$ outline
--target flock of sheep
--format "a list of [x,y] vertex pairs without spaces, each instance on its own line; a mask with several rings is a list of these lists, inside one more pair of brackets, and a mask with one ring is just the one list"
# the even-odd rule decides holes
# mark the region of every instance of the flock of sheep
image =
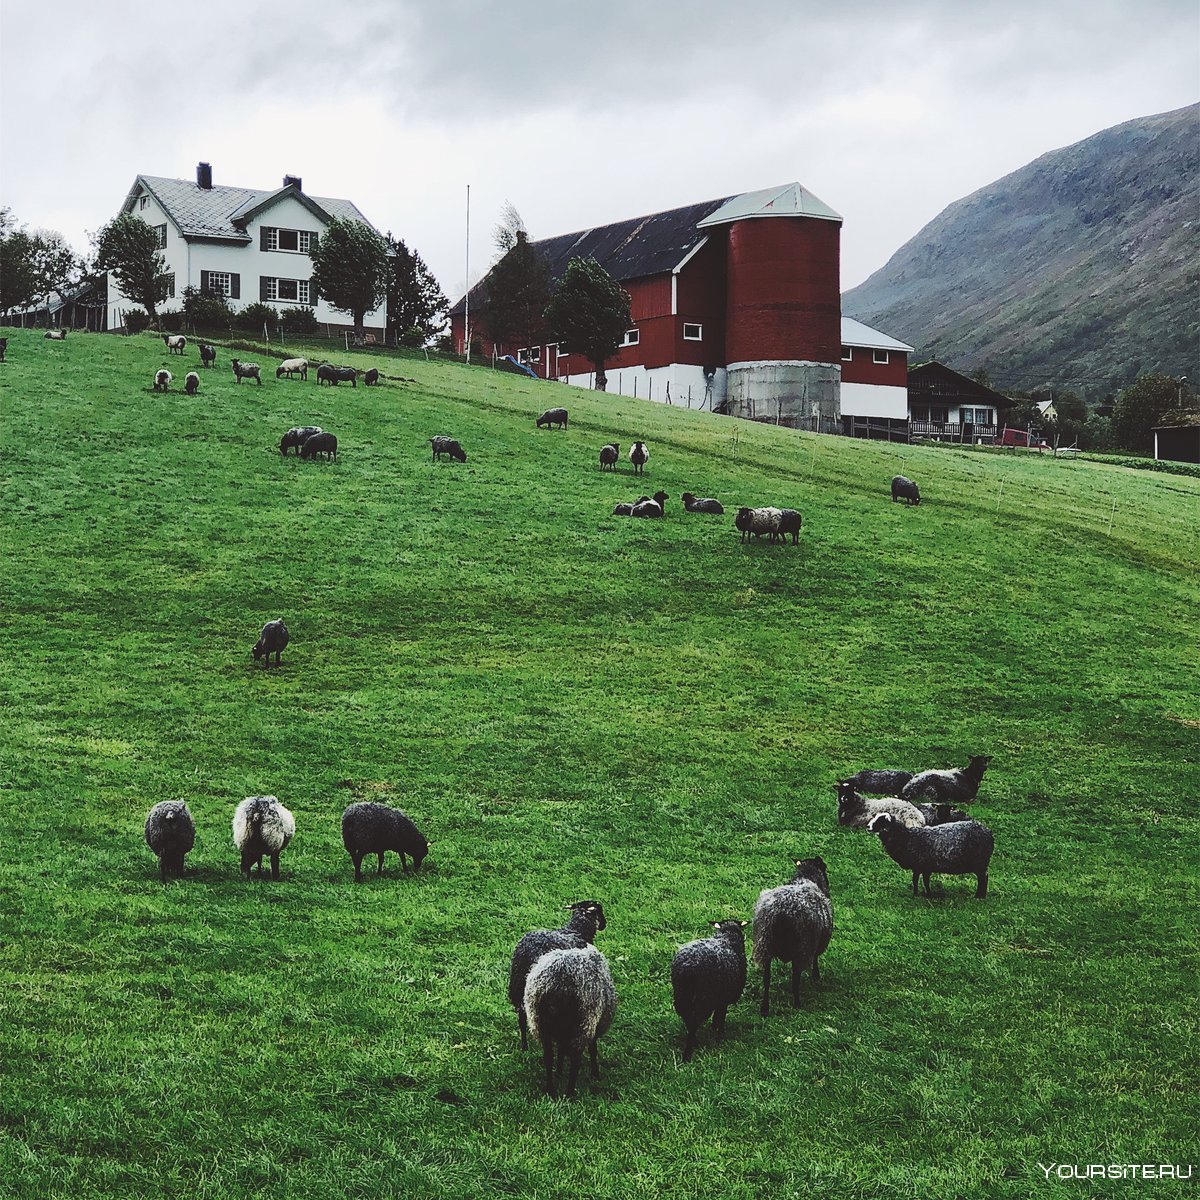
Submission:
[[[342,382],[350,382],[355,389],[360,375],[365,387],[379,385],[380,373],[376,367],[364,371],[348,366],[335,365],[325,362],[316,366],[317,382],[335,386]],[[235,381],[238,385],[244,379],[253,379],[259,387],[262,383],[262,370],[260,364],[231,358],[231,366]],[[306,382],[310,365],[307,359],[297,357],[282,361],[276,368],[276,378],[293,378],[297,375]],[[188,340],[185,335],[163,334],[163,340],[169,354],[184,355]],[[213,368],[216,364],[216,347],[204,342],[196,342],[202,368]],[[153,391],[167,392],[173,379],[172,373],[164,368],[155,372]],[[200,376],[193,370],[185,376],[185,391],[193,396],[199,388]]]

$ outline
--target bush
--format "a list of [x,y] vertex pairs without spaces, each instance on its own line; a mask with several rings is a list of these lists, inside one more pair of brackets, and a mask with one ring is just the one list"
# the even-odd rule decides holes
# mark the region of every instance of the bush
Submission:
[[160,310],[157,314],[158,328],[163,331],[174,333],[180,332],[184,328],[185,312],[181,309],[173,309],[169,310]]
[[203,292],[196,288],[189,286],[183,291],[183,309],[189,322],[198,329],[227,330],[232,326],[233,314],[224,296]]
[[320,324],[316,318],[313,309],[305,307],[298,307],[284,310],[280,318],[280,325],[285,332],[295,335],[313,335],[320,332]]
[[142,309],[135,308],[127,311],[124,315],[126,327],[130,333],[139,333],[148,328],[150,321],[148,313]]
[[404,347],[416,349],[419,349],[425,345],[426,337],[425,331],[417,327],[413,327],[404,331],[399,338],[399,344]]
[[271,329],[279,323],[279,314],[271,305],[261,302],[256,302],[251,304],[234,314],[234,324],[237,329],[253,332],[261,332],[265,323]]

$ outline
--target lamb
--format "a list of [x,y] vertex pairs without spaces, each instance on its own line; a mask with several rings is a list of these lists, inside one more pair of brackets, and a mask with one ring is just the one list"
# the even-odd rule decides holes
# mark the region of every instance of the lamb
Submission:
[[64,329],[58,329],[56,330],[48,330],[44,335],[44,340],[51,340],[64,341],[67,335],[68,330]]
[[194,370],[186,374],[184,383],[186,395],[196,395],[200,384],[200,377]]
[[589,1050],[592,1079],[599,1079],[597,1041],[611,1025],[618,1001],[606,958],[591,945],[585,947],[552,950],[536,961],[527,978],[523,1002],[533,1037],[542,1044],[548,1094],[557,1099],[554,1075],[554,1050],[558,1049],[560,1069],[569,1053],[570,1069],[566,1095],[573,1096],[584,1049]]
[[252,655],[255,660],[262,658],[264,671],[270,667],[270,655],[274,653],[276,666],[280,666],[280,656],[283,649],[288,645],[290,638],[286,625],[282,619],[274,619],[264,624],[259,638],[252,650]]
[[182,335],[175,335],[163,334],[163,340],[169,353],[176,353],[183,356],[187,342],[187,338]]
[[289,379],[298,373],[303,381],[307,379],[308,361],[304,358],[292,358],[282,361],[278,366],[276,372],[276,379],[280,378],[286,374]]
[[298,455],[305,441],[312,436],[322,433],[323,429],[317,426],[306,426],[304,427],[292,427],[280,438],[280,453],[286,456],[289,450],[294,447]]
[[338,441],[334,434],[322,431],[311,435],[304,440],[300,446],[299,453],[301,459],[306,461],[313,458],[322,453],[326,454],[328,459],[335,460],[337,455]]
[[649,499],[641,500],[633,506],[630,515],[635,518],[659,519],[663,517],[665,510],[665,503],[669,496],[664,491],[658,491]]
[[253,378],[258,386],[261,386],[261,369],[258,363],[242,363],[235,358],[230,361],[236,381],[239,385],[242,378]]
[[757,537],[767,534],[773,543],[779,533],[779,529],[782,511],[773,507],[757,508],[740,507],[735,517],[735,526],[741,533],[741,541],[744,545],[749,535]]
[[632,516],[634,509],[641,504],[652,502],[650,497],[644,495],[634,502],[624,502],[616,504],[613,510],[613,515],[618,516]]
[[356,883],[362,883],[361,863],[366,854],[376,854],[378,861],[377,875],[382,875],[385,852],[390,850],[399,854],[404,874],[409,873],[406,855],[411,856],[414,871],[419,870],[428,852],[429,843],[411,819],[400,810],[372,802],[358,802],[346,807],[342,819],[343,844],[353,860]]
[[159,859],[161,880],[165,885],[168,874],[183,875],[185,855],[192,850],[195,842],[195,822],[185,801],[163,801],[153,806],[146,818],[144,832],[146,843]]
[[927,824],[924,816],[915,806],[895,797],[879,799],[868,799],[857,793],[850,783],[838,782],[837,787],[837,823],[841,826],[865,829],[872,817],[886,811],[907,827],[918,827]]
[[860,792],[877,795],[898,796],[901,790],[913,777],[912,773],[900,770],[880,769],[864,769],[842,781]]
[[753,959],[763,970],[764,979],[761,1016],[769,1016],[769,994],[772,959],[792,963],[791,987],[793,1004],[799,1006],[800,972],[810,964],[813,982],[819,981],[819,957],[827,948],[833,932],[833,916],[826,865],[820,857],[795,861],[795,876],[789,884],[762,891],[755,908],[753,920]]
[[544,426],[556,426],[561,429],[568,426],[568,412],[566,408],[559,407],[549,409],[542,413],[536,420],[536,427],[540,428]]
[[437,462],[444,453],[454,460],[465,463],[468,457],[457,440],[441,435],[431,438],[431,443],[433,455],[433,461]]
[[616,465],[619,459],[619,443],[609,443],[602,447],[599,453],[599,464],[601,470],[607,469],[615,471]]
[[687,1033],[682,1057],[684,1062],[690,1061],[695,1048],[698,1030],[711,1015],[718,1040],[724,1035],[727,1008],[739,1000],[745,987],[747,968],[745,949],[744,921],[724,920],[713,924],[714,935],[685,944],[678,949],[670,965],[674,1008],[684,1023]]
[[216,356],[216,349],[208,343],[198,342],[198,350],[202,366],[208,368],[215,366]]
[[554,930],[534,930],[523,935],[513,951],[508,986],[508,998],[516,1011],[522,1051],[527,1049],[528,1018],[524,1003],[525,988],[529,972],[540,958],[552,950],[580,948],[593,944],[597,932],[605,929],[606,921],[602,904],[591,899],[572,903],[566,907],[572,914],[563,926]]
[[173,379],[172,373],[166,369],[161,369],[155,372],[153,391],[166,393],[169,389],[169,386]]
[[374,386],[378,385],[380,374],[378,368],[371,368],[366,371],[364,375],[364,386]]
[[919,489],[916,483],[904,475],[896,475],[891,482],[892,503],[894,503],[900,498],[905,499],[906,503],[911,506],[919,505],[921,501]]
[[724,507],[714,498],[698,498],[690,492],[684,492],[681,498],[686,512],[723,515]]
[[649,452],[644,442],[635,440],[629,452],[629,460],[633,466],[635,474],[642,474],[649,457]]
[[786,542],[786,538],[790,534],[794,546],[798,544],[798,535],[802,525],[802,517],[798,511],[790,509],[780,509],[779,534],[780,540]]
[[987,894],[988,868],[994,847],[994,838],[990,829],[975,820],[966,820],[929,827],[908,829],[889,814],[881,813],[872,818],[867,827],[869,831],[878,834],[885,852],[901,867],[912,872],[913,895],[918,895],[918,878],[923,878],[925,895],[930,895],[929,881],[932,873],[959,875],[974,874],[977,880],[976,898],[983,899]]
[[991,755],[970,756],[968,767],[949,770],[929,770],[916,775],[900,792],[901,798],[910,802],[925,801],[944,804],[956,803],[969,804],[976,799],[982,777],[991,759]]
[[283,806],[274,795],[246,797],[237,807],[232,824],[234,842],[241,855],[241,871],[248,877],[256,862],[261,876],[263,855],[270,856],[272,880],[280,879],[279,856],[295,835],[296,825],[293,814]]

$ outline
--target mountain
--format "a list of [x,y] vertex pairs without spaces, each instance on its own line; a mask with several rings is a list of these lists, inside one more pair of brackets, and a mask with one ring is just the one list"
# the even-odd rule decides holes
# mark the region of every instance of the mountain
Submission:
[[1200,310],[1196,264],[1200,192],[1200,104],[1128,122],[1048,154],[949,206],[897,252],[884,267],[842,297],[842,311],[916,346],[913,362],[933,357],[967,373],[985,367],[994,386],[1016,389],[1046,383],[1074,388],[1094,401],[1148,370],[1200,378]]

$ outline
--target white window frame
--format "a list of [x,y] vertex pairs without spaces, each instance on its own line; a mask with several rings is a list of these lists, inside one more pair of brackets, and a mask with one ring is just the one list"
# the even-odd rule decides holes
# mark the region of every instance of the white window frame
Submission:
[[556,344],[555,347],[556,358],[559,359],[569,356],[569,351],[563,349],[561,344]]
[[164,221],[164,223],[154,226],[158,239],[158,247],[162,249],[166,248],[167,242],[167,225]]
[[[692,322],[684,322],[683,327],[683,339],[689,341],[703,341],[703,327],[702,323]],[[695,334],[689,334],[689,329],[695,330]]]
[[[267,300],[271,302],[302,304],[307,305],[311,303],[309,298],[311,294],[310,281],[276,277],[265,277],[266,284]],[[281,295],[281,284],[295,285],[295,296],[290,296]]]
[[627,329],[620,344],[623,347],[635,346],[640,344],[640,329],[636,328]]
[[208,282],[207,293],[212,294],[219,294],[228,299],[232,297],[232,272],[211,271],[207,272]]
[[139,210],[143,210],[147,207],[148,201],[148,196],[143,194],[144,195],[139,196]]
[[[267,251],[286,253],[301,253],[306,254],[311,253],[312,231],[305,230],[287,229],[279,227],[266,227]],[[296,248],[280,246],[280,234],[296,235]]]
[[890,352],[885,349],[873,349],[873,355],[872,360],[874,364],[885,365],[890,362]]
[[851,346],[842,345],[841,361],[848,362],[853,362],[854,348]]
[[175,298],[175,272],[170,272],[165,275],[167,282],[167,298]]

